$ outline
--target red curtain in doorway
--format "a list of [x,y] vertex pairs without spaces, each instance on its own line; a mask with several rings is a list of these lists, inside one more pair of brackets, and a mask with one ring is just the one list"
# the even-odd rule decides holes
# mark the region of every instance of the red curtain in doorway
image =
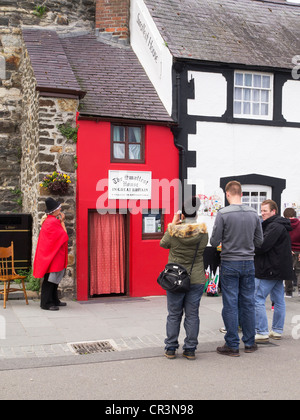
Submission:
[[116,294],[124,293],[125,275],[125,219],[123,215],[117,214],[100,214],[96,213],[90,213],[89,224],[89,240],[90,278],[90,295],[96,295],[118,293]]

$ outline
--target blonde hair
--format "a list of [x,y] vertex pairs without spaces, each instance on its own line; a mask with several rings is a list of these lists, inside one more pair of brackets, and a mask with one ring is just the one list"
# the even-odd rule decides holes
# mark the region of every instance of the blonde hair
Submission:
[[41,221],[40,222],[41,227],[42,226],[44,222],[47,218],[48,215],[45,213],[42,217]]

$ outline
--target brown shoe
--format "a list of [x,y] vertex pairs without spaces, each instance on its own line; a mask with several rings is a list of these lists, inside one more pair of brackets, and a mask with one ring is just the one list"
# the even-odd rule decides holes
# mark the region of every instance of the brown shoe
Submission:
[[172,349],[168,349],[166,350],[165,351],[165,357],[167,357],[169,359],[175,359],[176,357],[176,350]]
[[220,347],[217,348],[217,353],[223,355],[233,357],[238,357],[240,356],[239,351],[238,349],[233,349],[229,347],[225,344],[224,346]]
[[245,346],[244,352],[247,353],[252,353],[258,350],[258,347],[256,343],[254,345],[250,346]]
[[195,358],[195,351],[191,350],[184,350],[183,355],[182,353],[183,357],[184,357],[189,360],[195,360],[196,356]]

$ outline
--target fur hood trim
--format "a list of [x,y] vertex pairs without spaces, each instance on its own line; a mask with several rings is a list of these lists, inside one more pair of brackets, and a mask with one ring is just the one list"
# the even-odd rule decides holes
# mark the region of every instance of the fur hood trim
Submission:
[[207,227],[205,223],[197,224],[199,223],[194,223],[192,224],[188,223],[184,223],[179,225],[173,224],[169,224],[168,226],[168,230],[169,234],[173,237],[174,236],[180,238],[186,238],[198,236],[200,234],[208,233],[207,232]]

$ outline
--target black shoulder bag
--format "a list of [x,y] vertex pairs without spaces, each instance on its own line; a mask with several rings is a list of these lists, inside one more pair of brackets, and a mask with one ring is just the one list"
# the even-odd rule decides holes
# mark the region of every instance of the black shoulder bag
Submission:
[[189,274],[185,267],[179,264],[175,263],[170,263],[166,264],[165,268],[160,274],[157,280],[158,284],[165,290],[170,291],[176,293],[184,293],[190,290],[190,279],[195,261],[200,243],[200,242],[196,245],[196,249],[193,260],[191,268]]

